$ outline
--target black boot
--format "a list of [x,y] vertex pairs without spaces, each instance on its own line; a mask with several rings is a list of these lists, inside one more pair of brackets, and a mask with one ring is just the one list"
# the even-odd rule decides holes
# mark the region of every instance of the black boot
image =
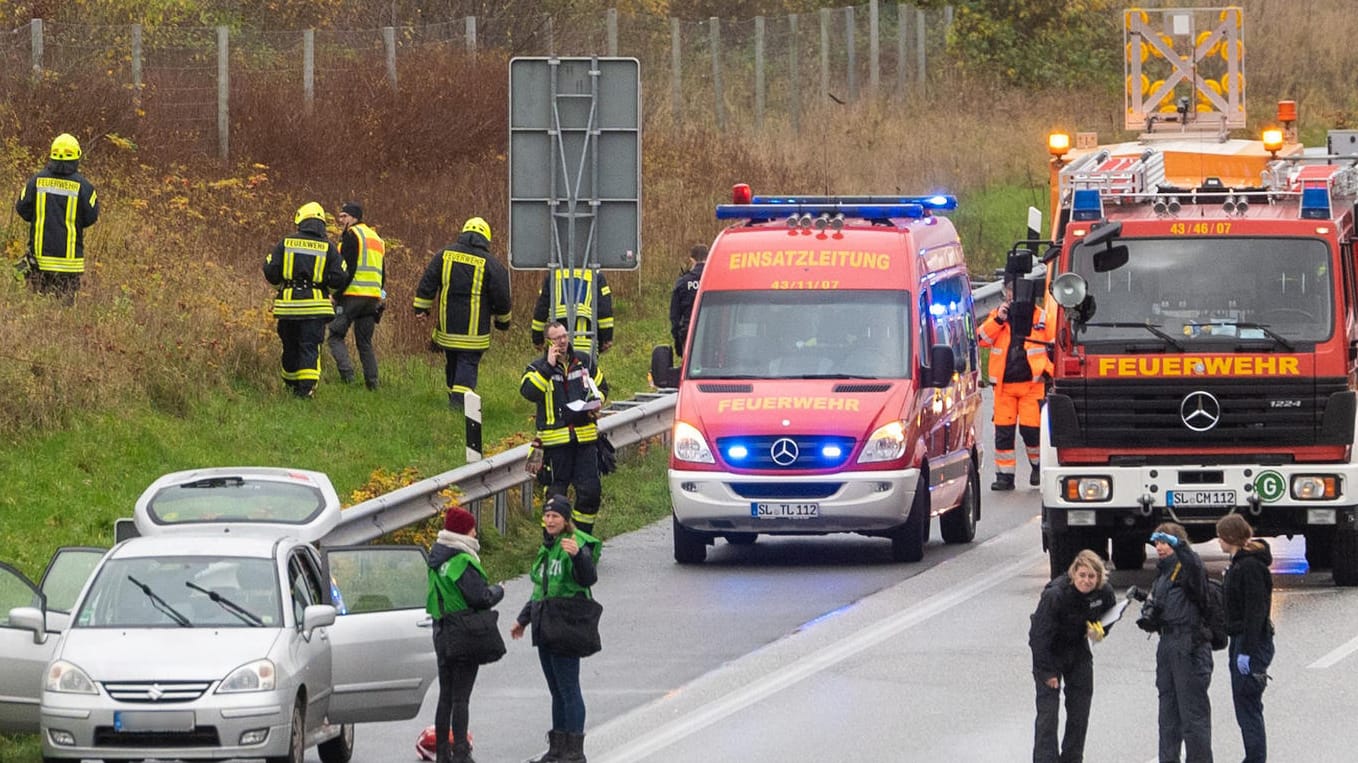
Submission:
[[436,754],[435,763],[452,763],[452,747],[448,740],[445,738],[436,741]]
[[575,734],[577,733],[565,733],[565,741],[563,751],[559,759],[560,763],[587,763],[583,748],[585,736],[583,733]]
[[472,748],[470,743],[465,740],[457,740],[452,747],[452,755],[450,763],[476,763],[471,755]]
[[1040,486],[1040,464],[1032,464],[1029,481],[1029,486]]
[[552,730],[547,733],[549,748],[539,756],[531,759],[526,763],[560,763],[565,743],[566,732],[557,730]]
[[995,491],[1010,491],[1015,489],[1015,476],[1011,473],[997,473],[995,481],[990,485],[990,490]]

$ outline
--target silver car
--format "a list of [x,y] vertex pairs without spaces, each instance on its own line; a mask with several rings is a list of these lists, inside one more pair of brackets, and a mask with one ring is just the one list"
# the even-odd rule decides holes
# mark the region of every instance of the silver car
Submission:
[[416,715],[436,672],[429,618],[424,611],[426,568],[424,549],[405,546],[370,546],[320,549],[314,544],[339,522],[339,502],[326,476],[315,472],[254,467],[184,471],[160,478],[138,500],[134,520],[137,536],[119,543],[110,551],[62,550],[37,587],[8,565],[0,568],[0,680],[0,731],[40,732],[44,760],[179,758],[184,759],[264,758],[271,763],[302,763],[304,750],[315,744],[324,763],[346,763],[353,752],[353,723],[410,719]]

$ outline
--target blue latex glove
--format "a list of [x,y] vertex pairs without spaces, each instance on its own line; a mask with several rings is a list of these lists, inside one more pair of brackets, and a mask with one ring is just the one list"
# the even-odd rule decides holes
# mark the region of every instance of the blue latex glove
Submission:
[[1251,672],[1250,665],[1250,656],[1242,653],[1237,656],[1236,661],[1236,667],[1238,672],[1242,675],[1248,676]]
[[1176,547],[1179,541],[1177,537],[1163,532],[1155,532],[1150,537],[1150,542],[1153,544],[1157,542],[1163,542],[1172,547]]

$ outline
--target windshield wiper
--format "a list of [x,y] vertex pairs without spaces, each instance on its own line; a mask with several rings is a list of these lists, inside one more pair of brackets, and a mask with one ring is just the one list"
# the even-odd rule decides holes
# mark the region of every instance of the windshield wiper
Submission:
[[1161,330],[1159,326],[1155,324],[1136,322],[1089,322],[1082,325],[1089,327],[1132,328],[1142,328],[1171,346],[1179,352],[1184,352],[1185,348],[1179,341],[1169,334]]
[[149,598],[156,609],[172,619],[181,627],[193,627],[191,621],[181,613],[176,610],[152,590],[148,585],[143,583],[129,574],[126,578],[137,587]]
[[1255,329],[1260,331],[1277,344],[1281,346],[1289,352],[1295,352],[1295,346],[1287,339],[1272,330],[1268,325],[1254,322],[1246,322],[1223,320],[1214,320],[1208,325],[1215,325],[1234,326],[1241,329]]
[[262,619],[252,612],[215,591],[199,586],[190,581],[185,581],[185,585],[191,589],[207,595],[209,599],[240,619],[249,625],[258,627],[264,625]]

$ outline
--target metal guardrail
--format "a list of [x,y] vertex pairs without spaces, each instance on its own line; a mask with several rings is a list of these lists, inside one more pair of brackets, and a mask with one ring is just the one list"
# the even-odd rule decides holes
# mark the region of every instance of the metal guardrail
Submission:
[[[978,326],[986,318],[990,311],[999,306],[1002,301],[1002,281],[997,280],[973,288],[974,315]],[[1027,278],[1036,280],[1044,280],[1046,273],[1046,264],[1039,263],[1034,266],[1032,273]]]
[[[530,511],[533,479],[524,469],[530,446],[525,444],[423,480],[347,508],[342,512],[340,524],[320,541],[327,546],[361,544],[436,515],[444,508],[444,501],[436,495],[445,488],[456,487],[467,505],[480,504],[489,499],[493,501],[495,527],[503,533],[506,529],[512,491],[518,490],[524,512]],[[611,403],[599,420],[598,427],[618,449],[670,432],[677,395],[662,393],[644,393],[631,400]]]

